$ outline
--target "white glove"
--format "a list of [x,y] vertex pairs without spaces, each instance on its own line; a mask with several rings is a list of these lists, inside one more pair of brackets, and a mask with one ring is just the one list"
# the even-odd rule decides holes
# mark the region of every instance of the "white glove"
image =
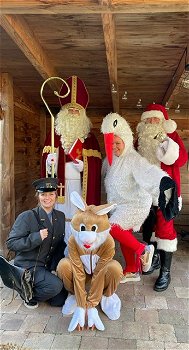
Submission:
[[158,154],[160,159],[164,156],[167,151],[169,142],[167,137],[166,139],[165,137],[164,141],[159,144],[157,150],[157,154]]
[[74,312],[73,316],[68,328],[68,331],[71,332],[76,329],[79,324],[80,327],[84,327],[85,321],[85,314],[86,310],[84,308],[80,307],[76,307],[75,311]]
[[96,308],[94,306],[93,308],[89,308],[87,311],[88,319],[88,327],[92,327],[94,325],[97,329],[102,331],[106,329],[105,328],[98,314],[98,312]]
[[54,162],[54,166],[57,162],[57,157],[56,153],[49,153],[47,157],[47,163],[48,165],[52,165]]
[[76,159],[76,162],[73,162],[73,165],[75,169],[79,172],[82,172],[83,170],[84,164],[82,160]]
[[57,173],[57,157],[56,153],[49,153],[46,160],[46,165],[47,173],[51,175],[52,171],[52,164],[54,164],[54,171],[56,175]]

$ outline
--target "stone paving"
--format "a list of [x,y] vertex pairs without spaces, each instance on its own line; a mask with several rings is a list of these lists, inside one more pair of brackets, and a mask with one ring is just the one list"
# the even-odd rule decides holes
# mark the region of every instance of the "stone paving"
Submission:
[[[100,350],[109,349],[125,350],[136,349],[141,350],[145,349],[174,350],[185,350],[189,349],[189,317],[188,309],[189,287],[189,242],[179,240],[178,251],[173,255],[172,274],[172,281],[169,287],[166,291],[159,293],[153,291],[153,285],[158,275],[158,271],[148,276],[142,276],[140,282],[120,284],[118,288],[118,294],[122,301],[122,307],[120,320],[115,321],[111,321],[99,310],[101,318],[105,326],[105,331],[75,331],[70,334],[67,330],[71,317],[62,317],[61,308],[55,307],[51,307],[45,303],[41,303],[38,308],[34,310],[30,310],[25,307],[19,295],[10,303],[12,296],[12,291],[2,285],[2,281],[0,286],[1,294],[1,315],[0,336],[1,342],[0,349],[8,349],[7,343],[17,344],[17,349],[25,349],[56,350],[60,349],[85,350],[96,349]],[[117,259],[122,263],[119,249],[117,246]]]

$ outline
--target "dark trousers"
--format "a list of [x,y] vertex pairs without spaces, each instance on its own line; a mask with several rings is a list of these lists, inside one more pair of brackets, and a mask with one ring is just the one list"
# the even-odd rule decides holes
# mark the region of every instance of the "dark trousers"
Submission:
[[33,286],[34,295],[33,300],[38,301],[47,301],[53,306],[60,306],[64,305],[65,300],[67,297],[67,292],[64,287],[63,283],[58,277],[42,267],[41,267],[37,269],[36,270],[34,274],[34,288]]
[[142,226],[143,239],[146,243],[150,244],[151,240],[152,232],[154,231],[155,227],[156,219],[156,215],[158,207],[154,206],[152,206],[150,210],[150,212],[148,216],[144,222]]

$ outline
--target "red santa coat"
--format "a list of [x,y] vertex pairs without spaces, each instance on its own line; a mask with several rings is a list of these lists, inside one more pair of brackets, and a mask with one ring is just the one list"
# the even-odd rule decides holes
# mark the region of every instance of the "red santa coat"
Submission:
[[180,167],[184,166],[188,159],[188,155],[182,140],[176,131],[175,131],[172,133],[166,135],[170,138],[175,142],[177,143],[179,147],[178,152],[178,156],[174,163],[170,165],[166,165],[163,161],[163,159],[162,158],[161,164],[161,168],[169,174],[171,178],[175,181],[177,185],[177,189],[178,195],[179,197],[181,195],[181,191],[180,174]]
[[[83,144],[82,155],[79,159],[83,160],[84,164],[84,167],[82,175],[82,196],[85,201],[89,204],[99,205],[101,200],[101,169],[102,159],[98,142],[94,134],[90,132],[85,140]],[[61,186],[65,184],[65,163],[73,160],[68,156],[70,155],[65,155],[64,150],[61,143],[60,137],[54,132],[54,144],[55,152],[58,148],[58,158],[57,177],[59,181],[59,185]],[[46,177],[46,160],[49,153],[51,153],[51,133],[49,133],[46,139],[43,151],[41,165],[41,177]],[[59,188],[58,193],[58,202],[64,202],[64,188]]]

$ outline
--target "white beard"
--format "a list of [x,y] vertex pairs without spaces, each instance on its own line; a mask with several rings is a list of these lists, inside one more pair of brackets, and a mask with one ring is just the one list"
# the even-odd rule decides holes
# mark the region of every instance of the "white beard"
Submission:
[[88,135],[90,131],[91,123],[87,116],[86,115],[85,110],[81,111],[79,115],[74,115],[68,112],[67,108],[62,108],[60,112],[57,115],[55,122],[55,130],[57,134],[61,136],[61,140],[62,146],[66,154],[68,153],[75,140],[80,139],[83,141]]
[[142,122],[137,125],[138,136],[138,152],[144,157],[152,164],[154,164],[160,167],[160,161],[157,159],[156,152],[158,146],[163,140],[166,136],[166,134],[164,130],[161,122],[158,124],[147,124],[143,122]]

